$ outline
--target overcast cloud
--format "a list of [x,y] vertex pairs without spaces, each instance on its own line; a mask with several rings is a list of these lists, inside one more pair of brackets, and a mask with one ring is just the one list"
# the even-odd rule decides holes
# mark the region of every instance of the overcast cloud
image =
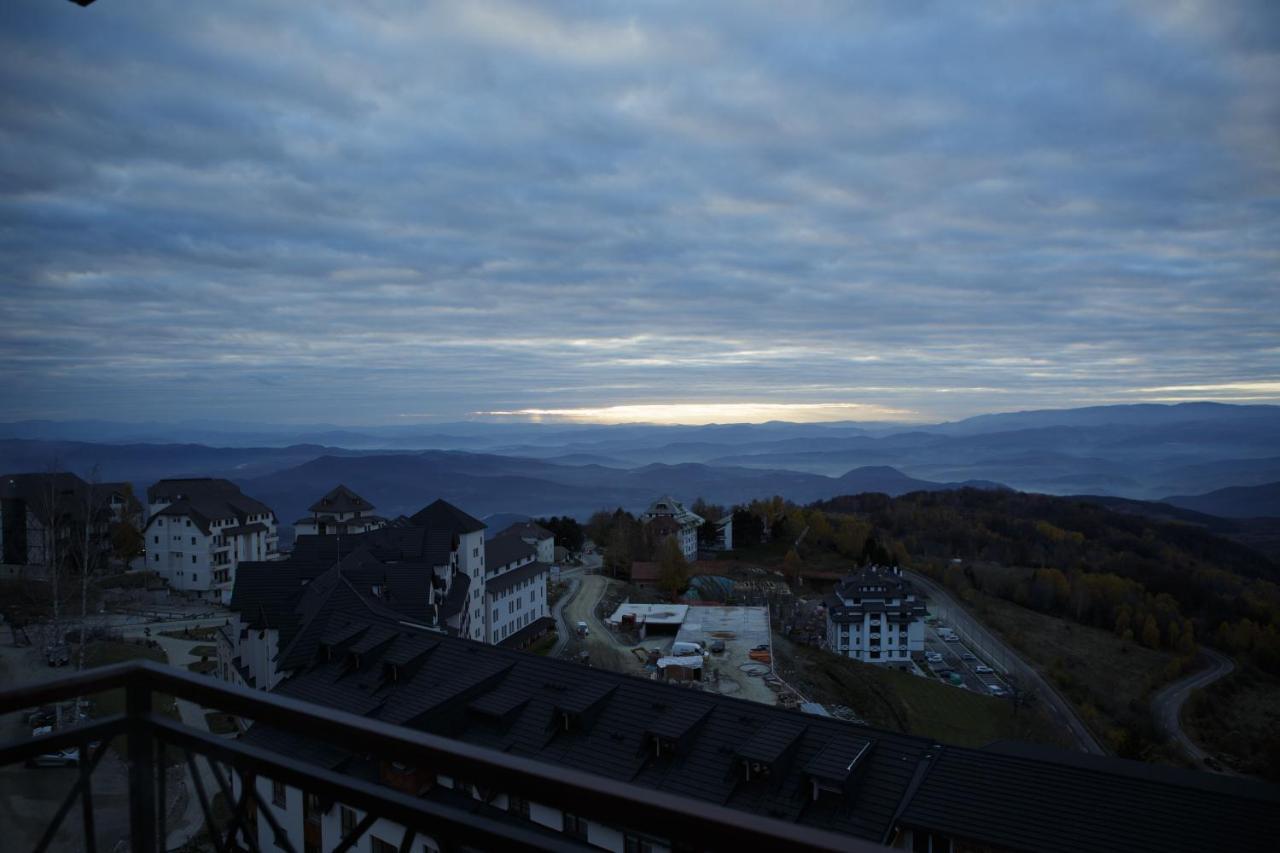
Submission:
[[1200,399],[1280,402],[1280,3],[1198,2],[779,3],[203,2],[100,0],[88,9],[49,0],[8,0],[0,6],[0,356],[5,420],[30,417],[139,419],[217,418],[378,424],[469,416],[626,418],[677,402],[689,419],[947,418],[988,411],[1112,402]]

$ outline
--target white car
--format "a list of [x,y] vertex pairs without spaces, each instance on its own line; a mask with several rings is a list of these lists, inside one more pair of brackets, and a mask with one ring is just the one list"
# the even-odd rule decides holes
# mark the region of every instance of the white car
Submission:
[[64,749],[42,754],[30,759],[25,763],[29,767],[76,767],[79,762],[79,750],[75,747],[69,747]]
[[974,667],[974,672],[981,674],[991,674],[995,671],[990,667],[986,665],[980,664]]
[[1005,688],[998,684],[987,685],[987,690],[990,695],[998,697],[1006,694]]

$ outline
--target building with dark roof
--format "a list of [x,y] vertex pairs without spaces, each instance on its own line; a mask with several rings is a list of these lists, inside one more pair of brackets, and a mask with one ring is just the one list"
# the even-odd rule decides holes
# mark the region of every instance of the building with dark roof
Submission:
[[525,521],[512,524],[497,534],[494,538],[509,537],[515,537],[537,548],[537,560],[548,565],[555,563],[556,557],[555,538],[552,532],[532,521]]
[[[247,562],[240,565],[229,602],[234,617],[219,639],[219,656],[227,678],[266,690],[293,671],[298,659],[289,651],[299,625],[306,620],[302,592],[333,571],[365,600],[408,624],[483,641],[490,637],[485,603],[486,551],[483,525],[444,501],[438,501],[411,519],[399,519],[385,527],[359,534],[327,536],[305,535],[298,538],[287,560]],[[529,547],[517,539],[508,539],[494,552],[505,561],[495,574],[523,568]],[[503,609],[510,600],[527,600],[532,591],[523,576],[517,587],[514,576],[501,579]],[[520,561],[509,556],[511,546],[521,550]]]
[[173,589],[193,593],[226,603],[230,598],[238,567],[242,562],[274,560],[278,558],[277,518],[269,506],[242,493],[235,484],[223,479],[192,478],[160,481],[148,489],[150,516],[144,531],[147,553],[146,568],[157,571]]
[[697,531],[705,521],[702,517],[685,508],[683,504],[668,495],[653,502],[641,516],[642,522],[658,537],[674,536],[680,545],[684,557],[691,561],[697,559],[698,553]]
[[927,602],[897,568],[871,566],[842,579],[825,599],[827,647],[838,654],[869,663],[884,664],[906,664],[914,653],[923,653],[925,644],[924,629]]
[[[1013,744],[973,749],[670,685],[472,642],[417,628],[370,601],[335,568],[295,594],[295,627],[285,655],[293,658],[291,674],[274,688],[280,694],[472,744],[689,798],[911,850],[1269,850],[1280,824],[1280,789],[1261,783]],[[669,849],[679,844],[638,813],[632,826],[604,826],[539,804],[508,798],[501,790],[481,790],[442,767],[407,767],[388,757],[317,742],[260,722],[248,729],[244,741],[333,771],[381,781],[426,798],[459,798],[486,812],[562,832],[605,850]],[[258,779],[264,802],[280,802],[275,816],[300,850],[304,806],[297,790],[274,797],[270,780]],[[313,849],[331,850],[339,836],[337,824],[363,819],[341,803],[320,803]],[[373,825],[374,838],[400,839],[400,832]],[[261,821],[259,846],[269,850],[270,827]]]
[[486,568],[484,584],[485,615],[486,619],[485,640],[490,643],[519,648],[526,646],[552,628],[548,598],[549,564],[540,559],[540,548],[515,534],[500,536],[486,543]]
[[296,520],[293,524],[296,536],[313,535],[349,535],[368,532],[385,527],[388,523],[386,519],[373,513],[376,507],[341,483],[310,506],[308,510],[313,515]]
[[110,525],[124,516],[131,492],[124,483],[89,483],[72,472],[20,473],[0,476],[0,563],[12,568],[6,575],[40,576],[53,556],[60,563],[79,565],[83,560],[85,525],[89,525],[90,559],[102,566],[110,553]]

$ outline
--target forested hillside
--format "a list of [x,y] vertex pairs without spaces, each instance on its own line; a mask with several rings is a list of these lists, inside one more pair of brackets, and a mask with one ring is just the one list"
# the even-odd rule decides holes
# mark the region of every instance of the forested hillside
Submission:
[[1280,673],[1280,566],[1266,556],[1193,525],[1118,512],[1085,500],[1010,492],[964,490],[945,493],[914,493],[894,498],[876,493],[836,498],[812,506],[829,514],[857,516],[893,547],[898,544],[914,565],[931,570],[955,588],[967,585],[1038,610],[1126,634],[1146,645],[1186,652],[1194,640],[1203,640],[1234,655],[1250,658],[1265,671]]

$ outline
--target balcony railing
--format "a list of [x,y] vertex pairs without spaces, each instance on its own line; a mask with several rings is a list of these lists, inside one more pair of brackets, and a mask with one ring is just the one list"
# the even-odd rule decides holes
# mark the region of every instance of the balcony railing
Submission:
[[231,812],[211,840],[217,851],[259,849],[251,813],[266,819],[278,848],[296,852],[302,839],[290,839],[257,789],[256,778],[262,776],[368,813],[333,849],[348,850],[380,817],[406,828],[400,850],[407,850],[416,836],[430,838],[441,850],[522,848],[548,850],[594,849],[578,840],[523,821],[500,820],[451,804],[421,797],[185,725],[152,710],[152,697],[162,693],[363,753],[390,757],[403,766],[431,767],[487,789],[542,804],[617,828],[662,833],[680,850],[808,850],[883,851],[880,845],[551,765],[272,694],[251,690],[143,660],[88,670],[62,678],[0,691],[0,714],[123,688],[125,711],[72,728],[0,746],[0,767],[66,748],[79,747],[79,776],[34,849],[44,851],[78,802],[85,850],[95,853],[95,808],[90,780],[113,738],[125,738],[128,773],[129,847],[137,853],[163,851],[166,837],[166,774],[158,757],[176,748],[186,762],[208,826],[215,826],[213,804],[197,770],[197,757],[204,758]]

